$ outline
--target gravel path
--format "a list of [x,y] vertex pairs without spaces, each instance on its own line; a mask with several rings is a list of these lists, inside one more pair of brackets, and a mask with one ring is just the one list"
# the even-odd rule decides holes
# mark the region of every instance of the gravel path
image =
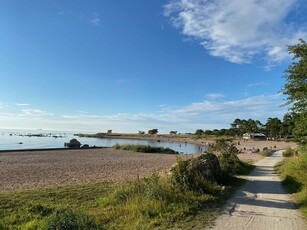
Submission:
[[282,187],[279,177],[275,173],[273,166],[278,162],[282,160],[282,151],[277,151],[270,157],[265,158],[255,163],[256,169],[248,176],[244,177],[247,181],[243,187],[236,192],[232,199],[229,200],[223,214],[215,221],[214,226],[210,229],[223,230],[225,229],[230,230],[246,229],[263,230],[302,230],[307,229],[306,223],[302,219],[299,212],[291,201],[290,197]]
[[150,175],[155,170],[159,172],[164,171],[168,171],[172,165],[176,162],[176,155],[156,154],[146,154],[117,150],[109,148],[104,149],[82,150],[67,150],[24,152],[4,152],[0,153],[0,191],[22,190],[26,189],[41,188],[60,185],[85,183],[106,181],[113,182],[129,180]]

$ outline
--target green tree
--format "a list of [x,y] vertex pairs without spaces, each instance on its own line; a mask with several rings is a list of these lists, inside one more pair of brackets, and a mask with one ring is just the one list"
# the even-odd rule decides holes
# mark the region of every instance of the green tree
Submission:
[[286,77],[287,82],[282,90],[283,94],[287,95],[287,104],[292,104],[292,110],[295,112],[302,112],[307,110],[307,45],[304,40],[300,39],[300,43],[296,45],[287,47],[289,52],[294,55],[293,59],[300,59],[296,62],[293,62],[288,68],[285,72],[286,72],[285,79]]
[[303,111],[305,112],[300,113],[298,117],[295,121],[295,126],[293,130],[294,134],[298,136],[307,136],[307,111]]
[[283,94],[287,95],[287,101],[286,105],[291,105],[292,110],[297,116],[295,119],[295,126],[294,133],[299,136],[306,136],[307,124],[307,43],[301,38],[300,41],[297,45],[289,46],[288,49],[289,53],[293,55],[293,60],[297,60],[291,64],[285,72],[286,83],[282,90]]
[[282,122],[277,118],[268,118],[267,122],[265,126],[266,126],[267,134],[271,137],[275,137],[276,139],[279,135],[280,137],[281,131],[281,126]]
[[198,129],[195,131],[195,135],[200,136],[204,134],[204,130],[200,129]]
[[150,129],[152,130],[148,130],[148,134],[153,134],[151,135],[156,134],[158,133],[158,129]]
[[293,130],[295,125],[295,121],[294,120],[295,114],[288,113],[284,115],[282,124],[281,125],[281,133],[284,137],[288,137],[289,135],[293,134]]

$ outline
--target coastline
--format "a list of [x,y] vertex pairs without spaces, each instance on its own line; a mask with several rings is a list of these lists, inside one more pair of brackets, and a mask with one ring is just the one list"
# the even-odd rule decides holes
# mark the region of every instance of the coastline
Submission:
[[[159,134],[155,135],[141,134],[101,134],[101,136],[92,136],[96,138],[115,139],[121,139],[148,140],[160,142],[188,143],[197,145],[208,146],[216,141],[211,139],[213,138],[207,139],[204,137],[196,138],[194,135],[186,134],[173,135],[169,134]],[[294,142],[263,140],[250,140],[234,139],[233,142],[241,153],[249,153],[253,149],[259,149],[261,152],[265,148],[276,150],[280,150],[289,147],[297,149],[298,145]],[[85,135],[87,137],[91,137],[90,136]]]

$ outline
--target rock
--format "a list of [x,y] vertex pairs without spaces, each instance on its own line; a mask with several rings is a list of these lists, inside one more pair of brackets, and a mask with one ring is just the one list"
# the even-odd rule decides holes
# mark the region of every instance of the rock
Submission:
[[207,180],[214,181],[218,183],[222,182],[221,181],[221,170],[218,158],[215,154],[209,153],[205,154],[203,154],[200,156],[194,159],[192,159],[192,163],[197,171],[199,171]]
[[65,146],[68,146],[70,148],[80,148],[81,144],[77,139],[71,139],[69,143],[65,143]]
[[89,148],[89,145],[88,144],[84,144],[81,148]]
[[195,176],[200,175],[206,180],[216,183],[221,184],[222,180],[222,173],[218,158],[215,154],[209,153],[205,154],[203,154],[197,157],[186,160],[185,160],[181,162],[180,161],[171,168],[171,173],[173,177],[178,178],[181,180],[180,178],[188,178],[186,179],[190,182],[187,183],[194,183]]

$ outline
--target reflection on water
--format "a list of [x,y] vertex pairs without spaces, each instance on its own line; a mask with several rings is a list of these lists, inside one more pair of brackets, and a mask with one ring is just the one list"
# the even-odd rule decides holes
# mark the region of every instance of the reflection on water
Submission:
[[74,137],[73,133],[63,132],[50,132],[42,131],[36,130],[38,131],[0,131],[0,150],[23,149],[55,148],[60,148],[64,147],[64,143],[67,142],[73,138],[77,138],[82,144],[87,144],[91,146],[100,146],[111,147],[116,144],[140,144],[154,146],[168,147],[178,152],[187,154],[203,152],[206,150],[206,147],[193,144],[186,143],[166,142],[159,142],[151,140],[120,139],[112,139],[106,138],[102,139],[100,138]]

